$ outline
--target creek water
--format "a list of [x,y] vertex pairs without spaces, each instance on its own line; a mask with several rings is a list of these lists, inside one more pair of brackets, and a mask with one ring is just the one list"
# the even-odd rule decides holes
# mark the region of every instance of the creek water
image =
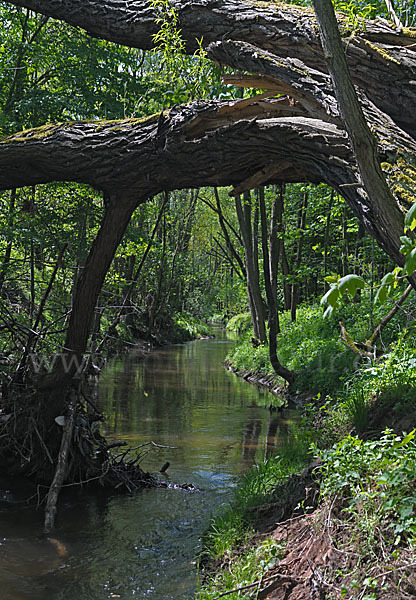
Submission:
[[67,488],[61,495],[55,539],[47,540],[41,538],[43,511],[23,503],[26,489],[8,491],[6,482],[0,482],[0,599],[5,600],[101,600],[109,598],[165,600],[191,598],[197,589],[197,555],[201,548],[201,536],[211,517],[231,500],[238,477],[257,460],[274,451],[286,434],[288,426],[296,416],[294,411],[286,411],[284,417],[266,409],[273,400],[269,393],[245,382],[223,368],[221,364],[232,342],[218,328],[215,338],[162,348],[152,353],[143,361],[135,352],[110,362],[100,379],[99,404],[107,416],[106,434],[110,441],[120,440],[136,446],[152,442],[171,448],[156,448],[143,457],[141,465],[145,471],[157,472],[165,461],[171,462],[166,477],[170,483],[193,483],[200,491],[193,492],[176,489],[149,489],[127,495]]

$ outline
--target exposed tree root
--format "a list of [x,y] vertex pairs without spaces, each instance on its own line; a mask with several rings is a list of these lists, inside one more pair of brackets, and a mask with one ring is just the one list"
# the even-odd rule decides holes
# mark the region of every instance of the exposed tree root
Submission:
[[[67,393],[65,414],[51,419],[45,411],[45,398],[34,390],[19,391],[15,390],[3,399],[0,415],[0,466],[9,475],[22,475],[47,488],[48,492],[40,501],[46,500],[45,517],[45,531],[50,531],[54,525],[59,493],[62,487],[77,485],[97,485],[115,490],[132,492],[147,487],[171,487],[165,482],[159,481],[152,475],[143,471],[140,464],[146,454],[158,445],[151,442],[132,448],[124,448],[124,442],[110,443],[99,433],[99,427],[103,417],[91,402],[86,401],[80,385],[77,389],[71,387]],[[173,486],[188,490],[197,489],[189,484]]]

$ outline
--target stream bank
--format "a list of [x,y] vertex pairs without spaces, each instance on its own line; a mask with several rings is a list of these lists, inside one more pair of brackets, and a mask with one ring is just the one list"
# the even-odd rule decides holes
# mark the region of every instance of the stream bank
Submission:
[[414,558],[416,531],[414,516],[416,512],[416,351],[412,340],[402,336],[383,357],[369,365],[365,364],[350,378],[348,387],[340,389],[334,397],[316,396],[314,402],[306,405],[301,427],[292,433],[291,440],[263,465],[259,465],[243,479],[229,513],[214,521],[205,538],[205,581],[197,600],[211,600],[226,594],[231,599],[311,600],[316,598],[331,600],[392,600],[412,598],[416,596],[416,565]]

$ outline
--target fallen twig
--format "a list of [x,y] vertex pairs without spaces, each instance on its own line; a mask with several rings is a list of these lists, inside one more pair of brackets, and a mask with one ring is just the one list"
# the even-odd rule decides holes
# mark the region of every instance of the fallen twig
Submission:
[[254,583],[227,591],[213,598],[213,600],[217,600],[231,594],[250,589],[259,585],[260,581],[263,583],[268,583],[277,579],[279,579],[282,581],[289,581],[297,584],[301,584],[305,583],[305,578],[299,578],[288,575],[276,574],[269,577],[259,580]]

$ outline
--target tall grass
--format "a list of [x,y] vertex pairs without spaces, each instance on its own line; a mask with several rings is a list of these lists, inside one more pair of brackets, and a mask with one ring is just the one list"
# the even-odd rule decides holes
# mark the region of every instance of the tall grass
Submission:
[[250,516],[250,511],[256,507],[273,500],[277,491],[290,475],[297,472],[305,466],[310,458],[310,445],[312,438],[312,432],[299,426],[293,425],[287,437],[282,443],[276,455],[258,462],[242,476],[236,490],[234,500],[225,513],[220,513],[213,518],[204,538],[204,551],[213,558],[217,558],[226,554],[230,554],[236,546],[241,544],[251,535]]

